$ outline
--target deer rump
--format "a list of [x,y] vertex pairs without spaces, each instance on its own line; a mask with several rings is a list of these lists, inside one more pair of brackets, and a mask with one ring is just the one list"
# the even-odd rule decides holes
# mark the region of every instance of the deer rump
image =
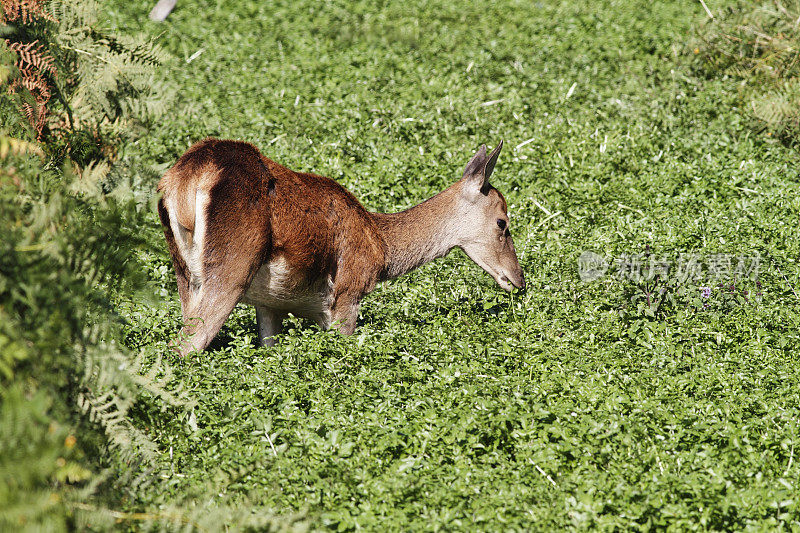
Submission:
[[176,274],[185,326],[181,337],[193,337],[192,345],[199,351],[210,343],[236,304],[241,302],[283,313],[289,312],[315,321],[326,329],[335,317],[337,304],[350,304],[374,288],[384,264],[385,246],[367,212],[351,193],[332,180],[317,175],[294,172],[266,158],[253,146],[245,142],[208,139],[192,146],[162,178],[158,188],[163,194],[157,206]]

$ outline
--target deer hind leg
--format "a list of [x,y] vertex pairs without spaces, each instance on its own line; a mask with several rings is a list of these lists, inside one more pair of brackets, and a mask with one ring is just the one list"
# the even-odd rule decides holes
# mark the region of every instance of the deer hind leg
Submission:
[[190,305],[184,315],[185,324],[179,336],[179,354],[184,357],[193,351],[201,351],[207,347],[215,337],[245,290],[237,286],[237,280],[231,279],[203,283],[190,301]]
[[261,346],[269,347],[274,346],[277,341],[276,337],[281,331],[283,319],[287,316],[285,313],[264,306],[256,305],[256,316],[259,334],[259,340]]
[[[261,264],[269,247],[269,228],[265,206],[252,205],[234,206],[231,210],[214,213],[208,209],[210,195],[198,190],[197,197],[195,227],[193,234],[186,235],[181,250],[185,257],[189,273],[187,301],[182,305],[185,325],[180,334],[178,351],[183,357],[194,350],[199,351],[205,349],[218,333],[225,321],[248,287]],[[243,222],[250,222],[249,227],[244,226]]]
[[341,333],[345,335],[351,335],[355,331],[360,307],[360,299],[344,296],[340,296],[336,301],[331,311],[331,327],[335,328]]
[[[190,305],[184,315],[185,325],[181,332],[179,352],[183,357],[194,350],[201,351],[206,348],[216,336],[227,318],[246,290],[252,278],[247,267],[241,269],[223,268],[208,269],[205,278],[190,300]],[[251,261],[258,262],[254,253],[248,254],[242,250],[237,250],[240,261],[247,262]],[[233,254],[233,249],[228,251]]]

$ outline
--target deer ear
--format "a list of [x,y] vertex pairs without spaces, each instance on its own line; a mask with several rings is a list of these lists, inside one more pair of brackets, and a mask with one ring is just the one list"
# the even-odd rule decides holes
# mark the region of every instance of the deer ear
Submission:
[[486,153],[486,145],[482,145],[466,166],[462,179],[474,179],[480,177],[482,180],[483,171],[486,165],[487,158]]
[[485,185],[487,184],[496,164],[498,158],[503,146],[503,140],[501,140],[492,152],[489,157],[487,162],[486,162],[483,174],[484,174]]
[[470,190],[476,190],[485,195],[489,192],[489,178],[493,171],[504,142],[501,140],[490,156],[486,157],[486,146],[482,145],[478,151],[468,164],[463,175],[462,179],[467,183]]

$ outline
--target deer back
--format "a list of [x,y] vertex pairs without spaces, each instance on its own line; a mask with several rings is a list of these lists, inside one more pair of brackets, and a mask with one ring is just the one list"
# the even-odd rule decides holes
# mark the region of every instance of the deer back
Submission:
[[[186,235],[184,239],[191,246],[202,232],[202,257],[195,260],[203,262],[203,268],[194,268],[208,272],[208,266],[217,267],[220,275],[233,268],[257,271],[261,264],[280,259],[286,264],[294,284],[303,285],[323,276],[331,276],[336,292],[348,291],[369,292],[384,267],[385,245],[370,216],[354,196],[333,180],[312,174],[295,172],[265,157],[253,146],[246,142],[206,139],[191,147],[164,176],[159,185],[170,217],[174,216]],[[241,240],[242,233],[250,237],[243,240],[254,249],[244,253],[228,249],[227,243]],[[244,265],[240,258],[250,258]]]

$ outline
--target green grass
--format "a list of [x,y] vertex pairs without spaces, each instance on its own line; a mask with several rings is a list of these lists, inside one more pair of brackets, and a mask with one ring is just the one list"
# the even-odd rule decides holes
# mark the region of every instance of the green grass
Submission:
[[[707,79],[696,70],[690,42],[705,13],[699,3],[626,1],[579,2],[413,2],[333,4],[314,1],[182,2],[163,26],[145,20],[151,2],[113,0],[106,11],[121,31],[153,34],[176,58],[164,72],[179,94],[172,115],[121,153],[163,170],[193,142],[209,135],[248,140],[291,169],[321,173],[340,181],[372,210],[399,210],[413,205],[455,181],[478,144],[507,141],[492,181],[508,198],[516,244],[530,286],[525,294],[507,295],[459,251],[379,288],[365,300],[357,333],[348,338],[293,320],[275,348],[257,348],[253,309],[237,307],[210,350],[176,365],[176,375],[197,401],[192,422],[166,417],[148,405],[138,406],[139,422],[159,442],[172,493],[147,495],[130,506],[177,501],[212,479],[221,495],[264,505],[279,514],[305,513],[313,528],[393,530],[648,529],[659,527],[708,530],[800,526],[798,422],[800,412],[798,227],[800,204],[797,153],[750,128],[733,80]],[[735,298],[707,277],[683,285],[632,282],[608,276],[587,284],[578,277],[577,260],[585,249],[613,257],[647,252],[674,258],[681,253],[762,255],[758,278],[735,282],[749,297]],[[148,231],[155,251],[143,258],[158,301],[120,301],[130,347],[164,353],[180,322],[177,292],[156,215]],[[637,306],[655,286],[675,298],[656,309]],[[708,302],[698,296],[705,285],[715,288]]]

